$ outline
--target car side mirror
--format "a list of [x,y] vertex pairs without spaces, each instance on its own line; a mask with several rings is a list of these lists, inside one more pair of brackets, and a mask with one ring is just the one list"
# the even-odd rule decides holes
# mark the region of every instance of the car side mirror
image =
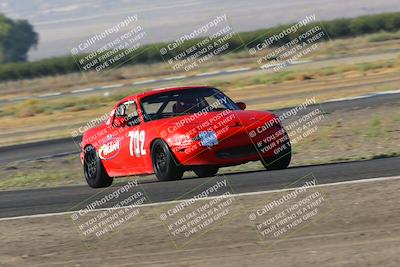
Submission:
[[245,110],[246,108],[246,104],[243,102],[236,102],[236,104],[241,110]]
[[127,121],[126,121],[125,117],[115,117],[113,122],[113,126],[116,127],[123,127],[127,125]]

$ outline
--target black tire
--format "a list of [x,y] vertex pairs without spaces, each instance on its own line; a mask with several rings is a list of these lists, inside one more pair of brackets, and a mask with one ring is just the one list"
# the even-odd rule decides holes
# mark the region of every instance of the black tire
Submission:
[[151,155],[153,167],[154,172],[159,181],[165,181],[178,180],[182,178],[184,172],[182,167],[181,167],[176,159],[165,142],[159,139],[153,143],[151,151]]
[[218,173],[219,168],[217,167],[198,167],[193,170],[195,174],[199,177],[208,177],[213,176]]
[[291,150],[290,143],[286,143],[286,149],[277,155],[273,157],[263,159],[262,162],[264,166],[267,170],[277,170],[286,169],[289,165],[291,161]]
[[103,165],[101,160],[98,156],[96,150],[91,146],[85,147],[85,150],[83,166],[85,178],[87,183],[90,187],[95,188],[109,187],[113,183],[113,178],[108,175]]

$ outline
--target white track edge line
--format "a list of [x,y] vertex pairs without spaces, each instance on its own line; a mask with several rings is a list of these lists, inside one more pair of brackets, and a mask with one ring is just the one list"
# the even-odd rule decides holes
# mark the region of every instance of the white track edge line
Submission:
[[92,88],[87,88],[79,89],[71,91],[70,92],[70,93],[75,94],[75,93],[88,92],[95,90],[95,88],[91,87]]
[[157,81],[159,80],[153,79],[149,80],[139,81],[132,83],[132,85],[139,85],[148,83],[152,83]]
[[58,96],[62,94],[61,92],[52,92],[54,93],[49,93],[40,95],[37,97],[44,98],[55,96]]
[[347,97],[332,99],[327,100],[322,103],[336,102],[354,100],[368,98],[385,95],[396,94],[400,93],[400,90],[391,90],[389,91],[375,92],[363,95],[362,95]]
[[[357,180],[345,181],[330,183],[316,185],[310,188],[316,188],[332,186],[341,185],[355,184],[360,183],[377,182],[382,181],[395,180],[400,179],[400,176],[391,176],[387,177],[381,177],[362,179]],[[38,218],[46,217],[59,216],[72,214],[78,211],[65,211],[67,212],[49,213],[41,214],[27,215],[11,217],[0,218],[0,222],[3,221],[15,220],[19,219]],[[252,192],[233,194],[229,195],[229,197],[251,196],[255,195],[259,195],[273,193],[289,191],[294,190],[298,188],[288,188],[272,190]],[[151,203],[139,205],[138,207],[148,207],[155,206],[172,204],[181,202],[186,199],[177,200],[161,202]],[[201,201],[215,199],[221,196],[214,196],[210,197],[198,199],[195,201]],[[92,210],[94,212],[108,210],[120,209],[125,207],[121,207],[119,208],[107,208]]]

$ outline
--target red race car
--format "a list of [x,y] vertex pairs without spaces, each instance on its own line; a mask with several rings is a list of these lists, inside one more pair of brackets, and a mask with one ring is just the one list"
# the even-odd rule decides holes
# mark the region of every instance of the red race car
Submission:
[[261,160],[265,167],[272,170],[287,168],[291,159],[291,147],[288,135],[275,115],[269,112],[259,111],[245,111],[246,105],[242,102],[236,103],[216,88],[200,86],[190,86],[155,90],[124,98],[116,104],[110,113],[108,119],[100,125],[85,132],[83,136],[81,159],[87,184],[94,188],[110,186],[114,178],[123,176],[155,174],[160,181],[178,180],[182,178],[184,171],[192,170],[200,177],[208,177],[216,174],[220,167],[236,165],[254,161]]

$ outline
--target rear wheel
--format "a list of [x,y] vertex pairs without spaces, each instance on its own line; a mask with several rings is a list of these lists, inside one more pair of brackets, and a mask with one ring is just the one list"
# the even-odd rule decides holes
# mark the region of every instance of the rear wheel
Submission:
[[213,176],[218,173],[219,168],[217,167],[198,167],[193,170],[198,177],[208,177]]
[[181,166],[178,165],[178,161],[175,159],[168,146],[164,141],[160,140],[156,140],[152,147],[151,154],[153,167],[156,177],[161,181],[165,181],[178,180],[182,178],[184,172]]
[[95,150],[92,146],[85,147],[84,161],[83,165],[84,169],[84,173],[87,183],[90,187],[95,188],[107,187],[111,185],[113,181],[113,177],[109,177],[102,163]]

